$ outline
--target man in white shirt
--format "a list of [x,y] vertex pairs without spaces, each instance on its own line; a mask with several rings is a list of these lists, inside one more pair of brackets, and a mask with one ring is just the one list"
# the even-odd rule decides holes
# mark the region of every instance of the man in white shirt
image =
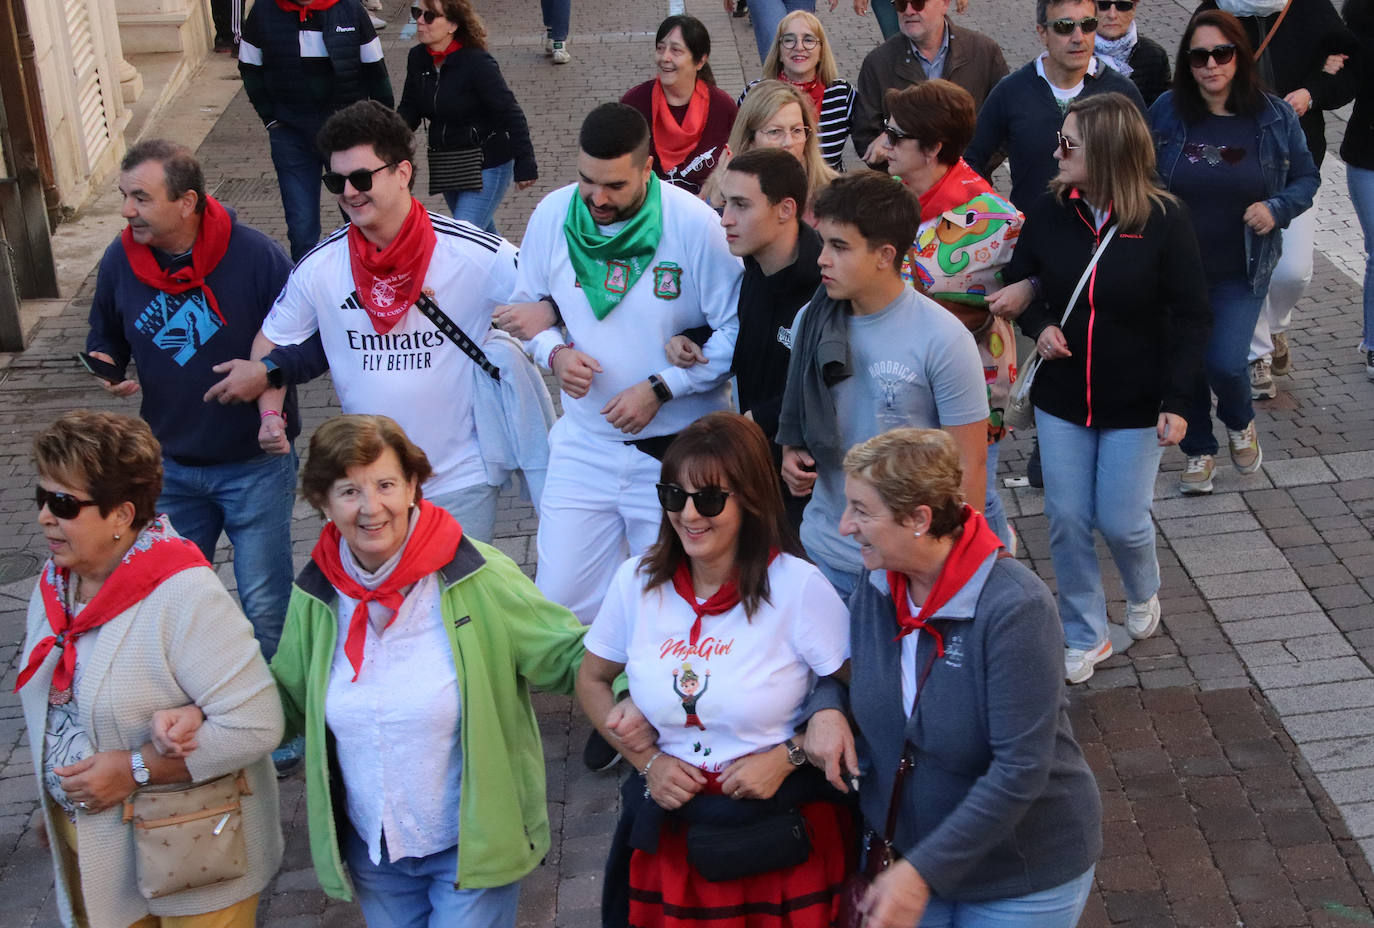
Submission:
[[[628,556],[641,554],[657,538],[662,515],[655,492],[661,454],[676,432],[704,414],[728,407],[727,382],[737,330],[736,309],[742,266],[730,253],[716,213],[697,198],[657,180],[649,156],[649,128],[637,110],[612,102],[593,109],[580,128],[579,181],[552,192],[535,209],[523,238],[514,302],[543,301],[559,315],[567,337],[555,325],[533,334],[526,346],[536,361],[551,368],[562,388],[563,416],[550,433],[550,467],[539,508],[537,584],[547,597],[571,609],[585,624],[592,621],[615,571]],[[675,334],[705,325],[713,331],[702,350],[706,362],[684,370],[667,362],[663,347]]]

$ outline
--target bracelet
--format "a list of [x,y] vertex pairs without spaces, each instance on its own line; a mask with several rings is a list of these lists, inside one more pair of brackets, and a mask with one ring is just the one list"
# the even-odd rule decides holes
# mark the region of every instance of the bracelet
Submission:
[[559,352],[573,346],[570,344],[559,344],[550,351],[547,361],[547,366],[551,372],[553,369],[554,361]]
[[284,417],[280,411],[272,410],[267,410],[260,413],[260,421],[264,420],[269,416],[276,416],[284,420]]
[[664,753],[660,751],[655,753],[645,765],[645,767],[639,772],[647,781],[647,779],[652,764]]

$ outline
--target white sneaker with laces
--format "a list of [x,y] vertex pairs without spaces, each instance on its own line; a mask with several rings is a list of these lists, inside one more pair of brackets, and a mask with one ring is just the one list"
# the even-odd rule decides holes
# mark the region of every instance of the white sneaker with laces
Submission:
[[553,64],[557,65],[569,63],[571,59],[570,54],[567,49],[567,43],[554,40],[553,44],[552,55],[551,55]]
[[1126,610],[1126,627],[1132,639],[1141,640],[1151,637],[1157,630],[1160,622],[1161,612],[1158,595],[1154,594],[1148,601],[1137,603],[1128,602]]
[[1093,676],[1096,665],[1112,656],[1113,650],[1109,637],[1091,649],[1065,648],[1065,678],[1069,684],[1081,684]]

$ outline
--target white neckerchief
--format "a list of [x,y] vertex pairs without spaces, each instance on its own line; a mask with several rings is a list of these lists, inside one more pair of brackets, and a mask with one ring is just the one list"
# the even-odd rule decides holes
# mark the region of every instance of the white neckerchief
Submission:
[[1134,70],[1128,62],[1138,41],[1137,25],[1133,20],[1126,33],[1117,39],[1105,39],[1099,32],[1095,44],[1095,53],[1109,65],[1128,78]]

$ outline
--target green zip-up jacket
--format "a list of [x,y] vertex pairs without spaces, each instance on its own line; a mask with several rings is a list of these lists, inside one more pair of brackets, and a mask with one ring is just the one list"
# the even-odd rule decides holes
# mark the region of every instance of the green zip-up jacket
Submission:
[[[528,687],[571,694],[582,657],[585,629],[569,611],[545,599],[514,562],[493,547],[463,538],[452,561],[439,570],[442,587],[441,607],[460,687],[462,758],[457,888],[473,889],[503,886],[522,878],[539,863],[550,847],[543,752]],[[306,738],[307,815],[313,864],[321,887],[330,897],[351,900],[352,888],[342,861],[337,823],[346,820],[343,785],[325,715],[325,697],[338,636],[337,593],[313,561],[300,572],[293,589],[281,641],[270,667],[280,692],[288,739],[303,732]]]

